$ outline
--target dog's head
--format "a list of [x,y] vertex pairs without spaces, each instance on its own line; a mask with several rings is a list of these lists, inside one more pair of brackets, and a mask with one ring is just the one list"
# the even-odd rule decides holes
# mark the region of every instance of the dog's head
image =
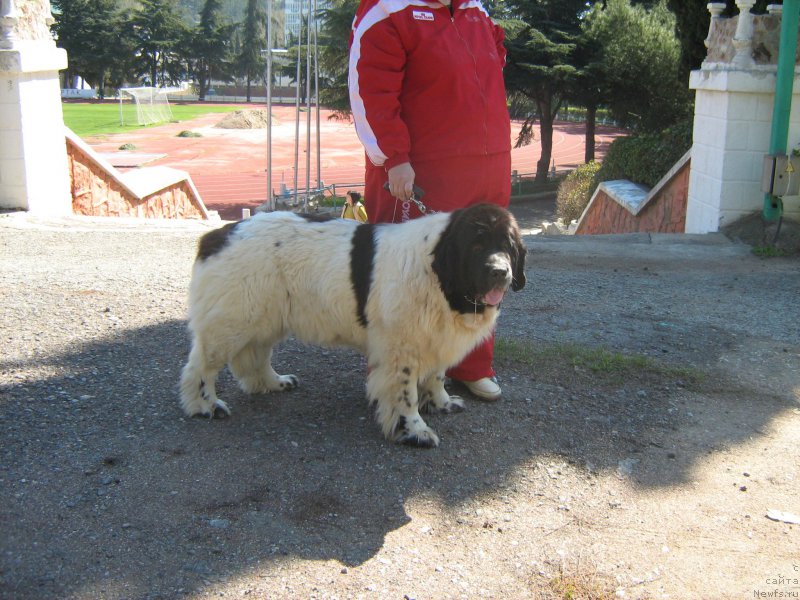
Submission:
[[526,284],[524,270],[526,250],[516,220],[507,210],[491,204],[480,204],[454,211],[433,252],[433,268],[452,310],[464,313],[482,312],[487,308],[499,305],[509,287],[515,291],[521,290]]

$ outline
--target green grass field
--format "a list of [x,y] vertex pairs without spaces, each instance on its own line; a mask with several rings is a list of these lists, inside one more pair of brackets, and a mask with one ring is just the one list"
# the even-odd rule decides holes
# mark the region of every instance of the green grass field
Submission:
[[[120,111],[119,104],[115,102],[101,103],[91,103],[63,102],[62,107],[65,124],[78,135],[82,137],[131,131],[143,128],[142,126],[128,125],[120,125]],[[193,103],[189,104],[171,104],[173,121],[177,122],[189,120],[205,114],[212,113],[232,112],[241,108],[236,106]]]

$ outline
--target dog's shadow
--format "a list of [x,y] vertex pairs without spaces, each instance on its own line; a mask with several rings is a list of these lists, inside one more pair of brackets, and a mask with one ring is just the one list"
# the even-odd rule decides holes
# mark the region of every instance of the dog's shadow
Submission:
[[[5,526],[2,583],[11,583],[22,597],[64,597],[116,581],[125,582],[131,597],[143,597],[155,590],[192,590],[215,578],[225,579],[256,564],[293,557],[358,565],[373,557],[383,545],[386,535],[410,522],[405,503],[419,492],[438,494],[455,503],[470,497],[486,478],[485,449],[477,461],[468,457],[470,445],[486,443],[469,431],[470,413],[425,416],[443,437],[444,447],[428,451],[389,443],[383,437],[365,398],[366,361],[355,352],[304,346],[290,340],[276,349],[275,368],[299,375],[300,387],[290,392],[249,396],[240,391],[228,370],[221,371],[217,389],[233,410],[229,419],[186,418],[178,403],[178,379],[190,347],[185,322],[177,320],[125,331],[60,352],[44,353],[25,363],[0,362],[3,371],[27,373],[0,387],[6,463],[3,481]],[[499,472],[513,467],[502,460],[491,467]]]
[[[230,418],[211,421],[183,416],[178,404],[177,381],[189,347],[184,321],[171,321],[134,330],[39,360],[34,373],[0,389],[3,399],[6,461],[3,487],[7,528],[2,571],[23,595],[66,596],[100,581],[125,581],[131,596],[142,597],[153,590],[193,589],[210,580],[229,578],[256,565],[296,557],[358,565],[376,555],[389,533],[410,523],[407,502],[432,496],[458,515],[509,484],[520,469],[543,457],[558,455],[583,466],[592,460],[594,469],[614,469],[631,449],[613,447],[608,453],[595,452],[600,445],[608,448],[603,427],[587,427],[585,418],[575,419],[569,397],[542,406],[535,389],[527,398],[509,397],[496,404],[468,400],[465,413],[425,416],[441,438],[442,446],[428,451],[385,442],[364,398],[365,361],[354,352],[306,347],[290,340],[277,348],[274,364],[279,372],[298,374],[301,386],[292,392],[253,396],[243,394],[226,370],[219,376],[218,393],[233,408]],[[662,486],[684,481],[694,459],[707,451],[699,447],[685,462],[673,460],[652,479]],[[612,421],[625,409],[610,405],[596,419]],[[665,436],[681,423],[664,423]],[[20,482],[37,481],[36,493],[26,484]],[[660,411],[641,402],[642,411]]]

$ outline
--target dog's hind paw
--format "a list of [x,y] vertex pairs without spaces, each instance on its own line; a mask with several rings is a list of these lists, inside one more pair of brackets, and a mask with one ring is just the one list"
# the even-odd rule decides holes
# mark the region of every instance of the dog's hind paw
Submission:
[[441,406],[436,406],[435,408],[437,412],[448,414],[456,412],[464,412],[464,399],[459,396],[449,396]]
[[449,396],[442,407],[437,407],[440,412],[449,414],[450,413],[463,412],[465,409],[465,403],[463,399],[459,396]]
[[273,392],[282,392],[292,390],[299,386],[299,381],[296,375],[280,375],[274,374],[268,377],[260,375],[256,376],[244,376],[239,379],[239,386],[245,393],[252,394],[257,394]]
[[425,397],[421,398],[420,412],[424,412],[428,414],[433,414],[440,413],[447,414],[465,411],[465,401],[459,396],[451,396],[445,395],[435,401],[431,398],[431,394],[427,393]]

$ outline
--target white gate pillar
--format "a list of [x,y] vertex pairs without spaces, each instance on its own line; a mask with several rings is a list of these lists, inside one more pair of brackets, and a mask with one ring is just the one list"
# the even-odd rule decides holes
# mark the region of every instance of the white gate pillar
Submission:
[[[703,233],[714,232],[738,219],[763,210],[764,194],[761,189],[763,158],[769,151],[777,68],[776,63],[779,43],[780,7],[771,7],[768,15],[750,15],[751,0],[738,0],[740,15],[729,19],[720,18],[724,3],[708,4],[712,17],[707,41],[708,55],[700,69],[690,73],[690,88],[696,90],[692,156],[686,219],[686,233]],[[800,86],[796,75],[789,134],[790,148],[800,144]],[[784,215],[795,220],[800,219],[800,197],[784,197]]]
[[67,56],[65,51],[56,47],[49,30],[53,21],[48,0],[0,0],[0,141],[0,209],[19,209],[54,215],[71,213],[72,205],[58,71],[67,67]]

